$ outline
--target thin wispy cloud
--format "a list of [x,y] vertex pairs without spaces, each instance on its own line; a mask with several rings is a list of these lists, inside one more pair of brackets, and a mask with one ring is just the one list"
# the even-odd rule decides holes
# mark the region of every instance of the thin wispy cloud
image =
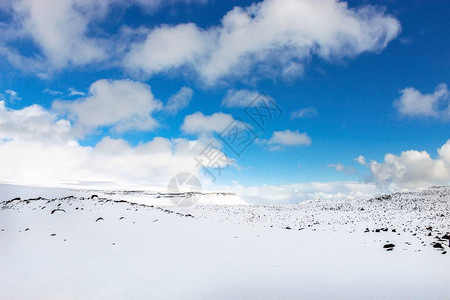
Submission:
[[308,107],[306,108],[300,109],[292,112],[291,115],[291,119],[296,119],[309,118],[317,115],[318,113],[316,108],[314,107]]

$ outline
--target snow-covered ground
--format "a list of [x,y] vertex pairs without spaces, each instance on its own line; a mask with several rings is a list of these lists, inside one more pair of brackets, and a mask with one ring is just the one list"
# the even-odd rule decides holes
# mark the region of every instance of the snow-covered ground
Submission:
[[[153,196],[140,192],[115,192],[95,193],[100,197],[90,197],[91,191],[52,191],[47,190],[40,198],[28,200],[27,196],[45,191],[31,190],[10,193],[23,199],[1,202],[0,215],[0,299],[448,299],[450,261],[448,233],[450,229],[450,189],[442,187],[411,193],[394,194],[369,200],[324,201],[316,200],[293,205],[199,205],[188,207],[162,206]],[[232,195],[215,194],[210,204],[226,202],[227,197],[239,201]]]

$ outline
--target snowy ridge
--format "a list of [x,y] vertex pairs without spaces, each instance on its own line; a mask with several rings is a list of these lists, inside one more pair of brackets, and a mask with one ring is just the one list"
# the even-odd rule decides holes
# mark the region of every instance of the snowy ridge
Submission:
[[0,201],[4,201],[16,198],[28,199],[42,197],[50,199],[72,196],[88,198],[92,195],[113,200],[123,200],[132,203],[136,203],[148,205],[167,205],[172,206],[179,201],[173,198],[182,198],[195,196],[196,204],[207,205],[244,205],[248,204],[236,194],[231,192],[207,192],[209,191],[197,192],[175,193],[156,191],[134,190],[110,190],[88,189],[49,188],[43,187],[34,187],[4,184],[0,184]]
[[130,202],[148,205],[168,205],[172,206],[180,200],[178,199],[189,198],[195,198],[195,204],[202,205],[244,205],[248,204],[237,195],[237,194],[229,192],[182,192],[178,193],[162,192],[134,191],[97,191],[82,191],[87,194],[96,193],[100,196],[111,199],[118,199]]

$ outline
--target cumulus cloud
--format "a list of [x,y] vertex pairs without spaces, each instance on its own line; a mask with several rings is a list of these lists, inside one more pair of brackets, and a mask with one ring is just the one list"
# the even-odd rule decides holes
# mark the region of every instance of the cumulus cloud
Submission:
[[441,117],[446,118],[450,117],[450,94],[446,84],[440,84],[436,86],[434,93],[428,94],[423,94],[415,88],[411,87],[406,88],[401,91],[401,97],[394,102],[394,105],[402,116],[417,117]]
[[428,152],[412,150],[402,152],[400,155],[390,154],[386,154],[383,162],[372,161],[369,165],[370,172],[375,182],[380,185],[393,189],[398,188],[412,188],[425,187],[436,184],[446,184],[450,182],[450,139],[442,147],[437,150],[438,154],[437,158],[433,159]]
[[124,132],[130,130],[134,130],[149,131],[158,126],[158,122],[152,117],[152,113],[162,108],[162,103],[154,97],[151,91],[151,87],[143,83],[129,80],[107,80],[103,79],[95,82],[89,87],[89,96],[76,99],[72,101],[64,101],[60,100],[54,101],[52,106],[53,110],[67,117],[81,133],[88,133],[99,127],[109,127],[118,132]]
[[288,129],[283,131],[275,131],[272,136],[269,140],[263,140],[259,142],[268,145],[271,151],[283,149],[285,146],[307,146],[311,145],[311,138],[305,133],[300,133],[298,130],[294,131]]
[[[167,1],[157,0],[43,0],[36,1],[32,0],[23,0],[11,1],[7,0],[1,2],[0,9],[11,15],[11,23],[0,30],[1,35],[0,41],[6,41],[0,44],[0,54],[5,56],[12,65],[25,71],[33,72],[42,77],[48,77],[54,70],[107,61],[126,47],[125,40],[114,34],[108,34],[98,25],[103,21],[108,17],[112,7],[127,8],[133,5],[139,5],[146,13],[152,13],[164,5],[171,5],[179,3],[203,3],[207,0],[171,0]],[[14,42],[26,39],[33,42],[37,49],[32,55],[23,55],[18,48],[11,46]]]
[[260,93],[256,91],[244,89],[238,90],[234,89],[230,89],[225,96],[222,101],[222,105],[229,108],[236,107],[247,107],[251,105],[258,105],[260,102],[257,100],[261,97],[266,97]]
[[166,106],[165,107],[165,111],[172,115],[176,115],[179,111],[187,107],[192,99],[194,93],[192,89],[188,87],[182,87],[178,92],[170,97]]
[[[132,5],[139,5],[144,13],[150,13],[164,5],[182,3],[200,3],[206,0],[133,0],[129,1],[121,0],[16,0],[4,5],[3,11],[11,15],[11,25],[0,27],[0,53],[14,66],[44,78],[51,76],[52,72],[68,68],[97,64],[120,65],[136,76],[150,76],[154,74],[174,70],[190,70],[209,85],[230,77],[257,74],[272,77],[279,75],[286,79],[303,75],[307,63],[314,56],[328,61],[353,57],[365,52],[379,52],[400,33],[400,25],[397,19],[389,15],[382,9],[365,5],[355,8],[349,8],[346,2],[335,0],[267,0],[245,7],[235,7],[224,15],[219,25],[207,28],[191,23],[158,26],[154,28],[142,27],[134,30],[123,26],[118,33],[111,33],[100,27],[112,11],[112,7],[126,9]],[[31,55],[22,53],[19,42],[25,40],[33,43]]]
[[230,124],[235,120],[231,115],[219,112],[213,114],[209,116],[205,115],[201,112],[197,112],[186,116],[182,125],[181,128],[182,131],[187,134],[198,134],[219,133],[223,131]]
[[39,46],[47,62],[52,66],[59,69],[72,65],[80,65],[97,61],[104,59],[107,55],[105,50],[100,46],[100,40],[89,38],[87,34],[90,17],[91,18],[97,17],[100,12],[104,11],[104,1],[84,1],[64,0],[60,1],[48,0],[37,1],[29,0],[15,1],[13,6],[15,17],[19,22],[18,26],[23,35],[30,36],[33,41]]
[[206,55],[210,45],[208,39],[209,34],[204,32],[193,23],[177,25],[173,27],[166,26],[162,26],[151,31],[147,36],[144,42],[132,44],[131,49],[125,57],[122,64],[131,71],[139,73],[143,72],[149,75],[159,72],[166,71],[183,66],[187,62],[196,64],[200,57]]
[[0,157],[7,157],[0,170],[0,181],[4,182],[17,183],[50,185],[54,186],[68,184],[81,185],[98,184],[103,183],[111,186],[122,185],[149,186],[164,186],[169,182],[170,178],[181,172],[190,172],[201,177],[195,162],[192,157],[198,142],[185,140],[171,140],[163,138],[157,138],[134,147],[130,146],[126,141],[106,137],[94,147],[82,146],[75,142],[59,143],[44,143],[40,141],[30,141],[16,140],[0,141]]
[[0,140],[19,140],[58,141],[65,140],[71,136],[71,125],[69,121],[62,119],[58,119],[56,115],[47,111],[39,105],[33,105],[16,110],[8,109],[6,106],[4,101],[0,101]]
[[291,119],[297,119],[313,117],[313,116],[317,115],[317,111],[316,108],[312,107],[308,107],[306,108],[297,110],[292,112],[291,115]]
[[326,60],[339,59],[353,57],[365,52],[379,52],[400,33],[400,25],[398,21],[383,10],[372,6],[362,6],[356,9],[348,7],[347,3],[332,0],[324,1],[302,0],[265,0],[245,8],[235,7],[224,16],[219,26],[203,29],[193,24],[181,24],[156,28],[149,33],[145,41],[134,43],[122,64],[132,72],[142,72],[148,75],[177,68],[184,67],[194,70],[206,83],[213,84],[226,77],[247,75],[259,68],[288,76],[294,76],[298,73],[303,73],[304,65],[313,55]]
[[0,155],[3,159],[0,171],[0,182],[18,183],[36,185],[94,185],[102,183],[112,186],[118,185],[153,186],[157,185],[164,186],[168,183],[171,177],[181,172],[190,172],[202,178],[204,175],[199,168],[198,164],[193,158],[205,145],[196,140],[180,139],[171,139],[156,137],[149,141],[133,146],[123,139],[116,139],[106,136],[94,146],[82,146],[74,138],[74,133],[69,121],[62,119],[38,105],[34,105],[17,110],[6,108],[4,101],[0,101]]

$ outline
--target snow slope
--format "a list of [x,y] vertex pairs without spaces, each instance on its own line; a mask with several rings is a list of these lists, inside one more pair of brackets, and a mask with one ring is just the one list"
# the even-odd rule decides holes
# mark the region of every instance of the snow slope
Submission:
[[[450,200],[448,188],[437,188],[415,193],[397,194],[383,198],[360,201],[312,201],[296,205],[261,206],[249,205],[220,206],[202,205],[185,208],[139,204],[93,197],[73,197],[49,199],[17,200],[0,203],[0,299],[311,299],[448,299],[450,254],[441,254],[449,250],[448,240],[442,239],[449,228]],[[391,252],[382,247],[389,243],[396,244]],[[433,248],[439,237],[443,249]]]
[[150,205],[165,205],[172,206],[177,203],[182,199],[193,195],[196,204],[211,205],[246,205],[247,203],[234,193],[228,192],[210,192],[206,191],[194,193],[186,193],[182,192],[176,193],[170,193],[160,188],[156,188],[153,190],[109,190],[87,189],[54,188],[42,187],[36,187],[16,185],[0,184],[0,201],[5,201],[16,198],[20,198],[25,199],[43,197],[50,199],[69,196],[88,197],[95,195],[114,200],[122,200],[135,203]]

